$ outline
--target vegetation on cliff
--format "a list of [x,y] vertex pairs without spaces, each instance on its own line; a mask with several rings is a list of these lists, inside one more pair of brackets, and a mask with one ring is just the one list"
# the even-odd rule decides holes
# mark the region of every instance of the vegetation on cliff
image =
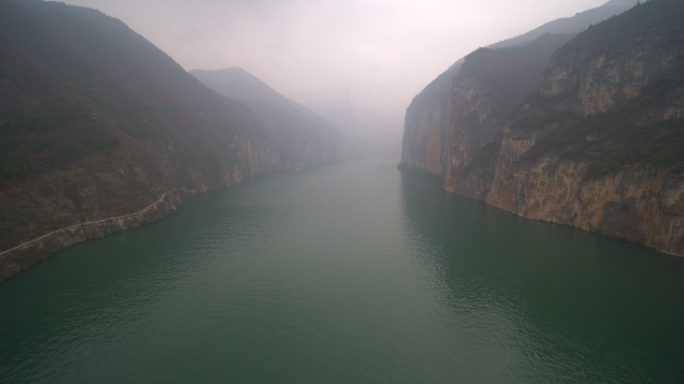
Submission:
[[[95,10],[51,2],[8,0],[0,3],[0,118],[0,252],[57,230],[112,217],[123,217],[103,224],[78,226],[74,231],[63,231],[16,253],[0,253],[0,281],[33,265],[57,251],[78,242],[140,225],[170,214],[182,199],[212,189],[229,186],[247,177],[284,167],[277,136],[253,113],[245,112],[243,104],[222,97],[202,84],[167,55],[121,22]],[[160,202],[139,217],[125,218],[131,213],[140,211],[156,201]]]
[[[684,30],[681,23],[684,18],[684,3],[680,1],[657,1],[653,0],[637,6],[625,13],[593,26],[559,50],[545,73],[542,88],[527,98],[520,106],[512,123],[515,128],[538,132],[539,138],[525,157],[533,162],[543,156],[556,156],[560,159],[590,162],[586,176],[594,177],[616,172],[625,167],[641,164],[665,167],[676,174],[684,170],[684,108],[681,103],[684,98]],[[604,86],[601,105],[590,109],[576,102],[587,87],[579,74],[586,74],[596,72],[593,86],[601,81],[600,77],[612,76],[615,80]],[[550,94],[546,90],[555,72],[569,60],[572,66],[561,71],[569,73],[559,92]],[[630,68],[628,63],[637,52],[646,68]],[[649,75],[641,74],[645,69]]]
[[599,7],[580,12],[571,17],[558,19],[547,23],[524,34],[490,45],[489,48],[498,48],[517,45],[533,40],[545,34],[573,34],[584,30],[596,23],[621,13],[634,6],[638,0],[611,0]]
[[533,41],[522,45],[496,49],[482,48],[465,57],[460,74],[453,80],[452,109],[452,118],[450,130],[450,152],[446,159],[458,162],[458,167],[446,167],[450,176],[457,173],[459,177],[467,177],[472,171],[491,173],[502,143],[503,128],[515,107],[535,88],[544,69],[556,49],[572,39],[574,35],[545,35]]
[[[651,0],[588,28],[564,44],[559,44],[551,55],[533,60],[534,52],[525,52],[526,45],[500,49],[480,49],[466,57],[452,83],[448,116],[436,125],[430,117],[435,102],[417,98],[407,112],[402,169],[437,173],[447,190],[529,217],[574,226],[624,240],[641,242],[667,252],[684,254],[684,153],[684,41],[684,2],[668,0]],[[439,166],[423,159],[437,159],[441,162]]]
[[[555,41],[575,34],[598,22],[629,9],[637,2],[629,0],[612,0],[602,6],[582,12],[568,18],[558,19],[543,25],[525,34],[483,48],[470,55],[470,69],[484,81],[493,76],[506,82],[511,83],[507,76],[518,77],[518,87],[510,87],[506,92],[512,93],[509,98],[499,98],[507,105],[495,108],[508,113],[512,107],[531,91],[539,78],[538,68],[546,66],[553,50],[549,52],[546,48]],[[452,128],[452,84],[462,71],[465,59],[459,60],[424,88],[412,101],[411,105],[407,109],[402,152],[402,167],[416,171],[442,175],[448,168],[446,141],[450,140],[447,132]],[[523,52],[540,48],[543,52],[529,52],[539,60],[533,61],[533,57],[525,58]],[[530,45],[519,50],[498,51],[497,49],[520,46]],[[494,60],[500,59],[511,64],[510,69]],[[476,66],[481,62],[486,63],[486,68],[479,70]],[[519,64],[528,65],[532,63],[532,68],[526,68]]]
[[[537,84],[542,73],[552,55],[557,49],[573,38],[575,34],[546,34],[526,44],[501,48],[481,48],[466,56],[461,67],[461,71],[453,83],[457,87],[462,83],[476,81],[479,87],[487,88],[491,98],[496,98],[488,102],[490,116],[506,117],[518,103],[532,91]],[[474,124],[481,119],[469,115],[463,123],[468,124],[468,119],[475,119]]]

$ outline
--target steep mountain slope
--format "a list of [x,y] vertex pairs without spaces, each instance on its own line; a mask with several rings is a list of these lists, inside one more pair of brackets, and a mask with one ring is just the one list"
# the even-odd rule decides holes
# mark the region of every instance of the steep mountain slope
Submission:
[[602,6],[578,13],[571,17],[554,20],[522,35],[490,45],[488,48],[499,48],[521,44],[535,39],[546,34],[570,34],[585,30],[591,25],[619,14],[629,9],[637,4],[637,0],[611,0]]
[[[29,267],[59,250],[81,241],[138,226],[171,214],[182,199],[209,190],[232,185],[247,177],[284,167],[277,137],[243,104],[223,98],[203,85],[168,56],[121,22],[94,10],[55,3],[3,0],[0,6],[0,166],[0,281]],[[55,232],[39,241],[31,240]]]
[[[518,102],[505,116],[489,126],[473,124],[460,110],[487,120],[493,105],[504,108],[497,96],[481,92],[491,75],[478,80],[463,92],[461,74],[454,81],[454,105],[447,143],[447,167],[441,173],[445,189],[449,191],[480,200],[523,216],[577,227],[620,239],[644,243],[670,253],[684,255],[684,151],[684,49],[684,1],[652,0],[588,29],[557,50],[540,76],[534,91]],[[468,56],[463,64],[464,69],[473,61]]]
[[[444,166],[437,166],[439,158],[442,164],[445,160],[445,153],[436,157],[436,142],[444,142],[450,125],[452,102],[452,82],[460,72],[464,59],[460,59],[439,76],[415,97],[408,109],[406,115],[402,154],[402,164],[409,168],[439,175]],[[487,48],[493,49],[525,44],[537,39],[546,34],[573,34],[607,18],[625,11],[636,4],[634,0],[612,0],[600,7],[579,13],[572,17],[555,20],[527,33],[520,36],[491,45]],[[536,63],[535,66],[546,65],[549,57],[539,57],[543,62]]]
[[[449,96],[445,96],[443,90],[430,95],[426,92],[418,96],[407,110],[401,168],[440,175],[456,171],[451,168],[457,168],[469,160],[469,156],[476,153],[500,131],[509,111],[534,89],[546,64],[555,50],[570,39],[572,35],[547,35],[527,44],[499,49],[482,48],[468,55],[460,66],[459,73],[450,83]],[[451,128],[455,124],[467,126],[462,135],[456,135]],[[449,99],[448,106],[443,102]]]
[[334,162],[346,158],[348,152],[346,139],[336,126],[308,109],[278,93],[269,86],[246,71],[240,68],[231,68],[213,71],[194,70],[190,72],[204,84],[230,99],[237,100],[246,104],[275,135],[279,144],[279,150],[285,166],[297,166],[305,164]]
[[640,242],[667,252],[684,256],[684,98],[684,1],[652,0],[590,29],[559,50],[551,61],[536,93],[531,95],[513,114],[503,138],[496,174],[492,180],[486,201],[521,215],[574,226],[624,240]]

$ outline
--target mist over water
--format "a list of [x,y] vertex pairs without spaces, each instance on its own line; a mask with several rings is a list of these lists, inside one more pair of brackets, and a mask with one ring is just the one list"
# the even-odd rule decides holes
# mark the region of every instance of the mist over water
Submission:
[[152,225],[72,247],[33,269],[0,285],[0,383],[140,382],[417,383],[465,382],[514,383],[681,382],[684,378],[684,261],[641,246],[615,241],[575,229],[524,219],[489,206],[445,193],[433,181],[397,172],[397,159],[382,158],[259,176],[231,188],[186,200],[175,215]]
[[[72,0],[119,18],[177,61],[185,70],[242,67],[280,92],[335,123],[349,139],[354,160],[332,166],[294,166],[184,201],[176,214],[154,224],[75,246],[0,285],[0,383],[684,383],[684,259],[564,226],[525,219],[483,204],[446,193],[435,181],[397,171],[406,108],[416,94],[458,59],[479,47],[518,35],[556,18],[601,5],[605,1]],[[57,164],[83,180],[95,174],[107,182],[114,177],[98,168],[103,163],[122,180],[139,174],[139,181],[116,184],[144,199],[137,182],[156,194],[167,180],[172,194],[178,184],[187,189],[287,165],[271,132],[292,139],[294,149],[309,154],[323,145],[294,119],[288,134],[282,119],[262,128],[255,111],[203,121],[202,101],[217,97],[151,47],[187,84],[197,84],[198,101],[179,106],[178,124],[153,137],[145,136],[136,115],[130,111],[130,130],[105,112],[73,113],[84,121],[111,123],[111,131],[128,141],[93,141],[92,157]],[[93,193],[85,200],[72,174],[29,172],[27,156],[22,171],[25,191],[40,191],[35,204],[16,198],[8,207],[31,207],[29,213],[57,225],[60,213],[74,213],[73,220],[112,205],[110,195]],[[40,160],[55,166],[57,150],[71,158],[74,141],[52,144],[51,138],[79,139],[70,130],[38,138],[38,128],[21,125],[15,153],[45,150]],[[455,144],[453,130],[423,123],[417,143],[453,165],[446,146]],[[125,65],[107,74],[94,65],[92,79],[140,69],[136,76],[120,76],[127,81],[111,86],[125,90],[156,71],[137,62],[133,50]],[[34,75],[17,70],[17,104],[32,99],[28,82]],[[113,62],[128,54],[112,53],[84,58],[83,69],[95,62]],[[64,180],[69,196],[44,188],[51,180]],[[103,98],[97,105],[114,114],[127,111]],[[447,109],[422,109],[421,123]],[[53,206],[53,217],[39,216],[45,199]],[[227,137],[214,153],[202,146]],[[79,213],[65,205],[73,196],[83,210]],[[51,89],[36,75],[35,90]],[[172,152],[185,138],[201,139]],[[148,157],[169,163],[158,169]],[[208,106],[224,112],[220,99]],[[193,132],[193,114],[203,125]],[[633,4],[633,0],[611,0],[610,3]],[[90,86],[77,90],[85,99]],[[123,203],[115,211],[132,212]]]

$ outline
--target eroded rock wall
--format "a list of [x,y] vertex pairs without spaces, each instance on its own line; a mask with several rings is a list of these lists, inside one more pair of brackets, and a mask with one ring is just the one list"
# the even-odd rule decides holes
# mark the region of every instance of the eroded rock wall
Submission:
[[[642,135],[644,141],[655,141],[662,135],[669,140],[679,140],[684,128],[680,115],[684,101],[684,84],[677,80],[684,71],[684,29],[680,23],[668,22],[673,12],[682,12],[681,7],[667,2],[644,4],[583,34],[555,52],[541,79],[537,95],[530,96],[511,116],[503,129],[502,144],[497,155],[495,174],[489,185],[483,185],[480,195],[469,195],[522,216],[577,227],[613,238],[646,244],[668,253],[684,255],[684,175],[678,153],[663,158],[637,148],[640,143],[631,142],[631,148],[621,143],[631,138],[619,134],[623,130]],[[609,161],[606,157],[617,151],[624,162],[606,171],[597,172],[597,164]],[[530,156],[537,142],[555,134],[564,139],[543,150],[537,144],[537,156]],[[546,118],[547,122],[537,127],[528,126],[529,117]],[[604,126],[597,127],[593,116],[599,116]],[[566,118],[547,118],[562,112]],[[663,143],[651,147],[669,150]],[[586,134],[574,133],[585,128]],[[666,123],[670,130],[660,129]]]
[[523,138],[517,138],[506,130],[494,177],[490,184],[484,186],[481,195],[471,197],[522,216],[575,227],[621,240],[642,243],[672,254],[684,255],[684,175],[670,173],[661,168],[645,165],[630,166],[619,172],[599,177],[586,178],[586,170],[589,164],[585,162],[564,161],[551,157],[531,163],[524,161],[524,154],[532,144]]
[[[512,59],[513,52],[479,50],[467,57],[459,75],[453,79],[448,134],[431,147],[441,148],[442,163],[440,169],[427,167],[431,119],[423,119],[426,124],[411,124],[408,112],[406,137],[416,142],[404,143],[404,152],[412,148],[401,160],[416,166],[403,168],[438,172],[447,191],[484,202],[525,217],[576,227],[618,239],[645,244],[671,254],[684,255],[684,161],[680,144],[684,130],[684,32],[681,3],[664,0],[652,0],[582,33],[550,54],[536,79],[522,76],[516,81],[506,77],[519,76],[518,66],[524,58]],[[493,71],[485,54],[513,64]]]
[[407,167],[416,171],[437,174],[442,174],[442,158],[444,137],[447,131],[450,114],[450,107],[449,102],[438,98],[431,98],[431,100],[413,104],[408,108],[402,152],[402,163]]
[[411,171],[436,175],[441,175],[446,164],[447,146],[452,105],[451,96],[452,81],[460,72],[463,60],[459,60],[430,84],[418,95],[414,98],[411,104],[407,109],[402,147],[401,167]]

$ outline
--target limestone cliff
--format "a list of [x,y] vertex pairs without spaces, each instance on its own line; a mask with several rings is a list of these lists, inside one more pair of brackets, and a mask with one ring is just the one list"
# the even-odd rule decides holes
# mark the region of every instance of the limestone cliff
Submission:
[[482,185],[493,177],[494,167],[493,159],[497,149],[501,144],[502,130],[511,111],[533,90],[553,52],[570,39],[573,35],[547,35],[525,45],[498,49],[480,49],[466,57],[460,73],[452,82],[451,109],[451,118],[445,142],[448,149],[442,169],[445,185],[448,190],[469,196],[481,198]]
[[[669,253],[684,255],[684,131],[684,123],[681,114],[684,97],[684,4],[680,1],[652,0],[588,29],[556,51],[541,74],[533,91],[521,99],[509,100],[517,105],[488,126],[484,125],[494,105],[499,105],[498,94],[486,94],[488,75],[469,84],[458,77],[454,80],[449,140],[441,145],[450,148],[441,174],[446,190],[508,210],[522,216],[573,226],[623,240],[643,243]],[[463,68],[471,64],[467,57]]]
[[460,71],[463,59],[453,65],[425,88],[421,93],[416,96],[407,110],[404,133],[401,166],[412,171],[423,172],[434,174],[442,174],[442,165],[445,161],[446,148],[441,147],[447,140],[447,129],[451,116],[451,96],[452,80]]
[[[444,145],[448,141],[447,135],[451,121],[453,101],[451,100],[452,90],[452,81],[460,74],[464,59],[460,59],[439,76],[414,98],[406,113],[401,166],[405,169],[439,175],[445,170],[447,149]],[[581,12],[572,17],[555,20],[545,24],[525,34],[493,44],[487,48],[502,48],[522,45],[534,41],[547,34],[560,34],[571,35],[613,15],[621,13],[633,6],[637,2],[630,0],[612,0],[600,7]],[[546,65],[549,57],[543,57],[535,64],[535,68]]]

